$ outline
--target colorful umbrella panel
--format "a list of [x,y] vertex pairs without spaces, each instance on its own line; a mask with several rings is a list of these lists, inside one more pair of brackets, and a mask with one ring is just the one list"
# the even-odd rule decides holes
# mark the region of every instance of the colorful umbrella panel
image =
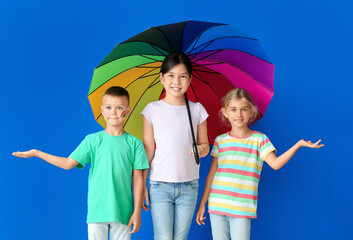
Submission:
[[157,27],[153,27],[117,45],[95,70],[89,92],[89,98],[95,118],[104,127],[105,123],[100,111],[101,100],[105,91],[112,86],[121,86],[126,88],[130,94],[130,104],[132,112],[125,122],[125,130],[142,139],[142,117],[140,113],[149,102],[161,99],[164,95],[163,87],[159,80],[160,67],[165,56],[172,52],[183,52],[189,56],[193,64],[193,73],[191,85],[187,92],[190,101],[198,101],[204,106],[209,114],[208,123],[208,132],[211,145],[216,136],[227,131],[229,127],[220,121],[221,100],[225,93],[236,87],[247,89],[252,95],[260,113],[258,119],[263,116],[274,93],[274,66],[264,51],[258,39],[253,38],[227,24],[193,21],[186,21]]

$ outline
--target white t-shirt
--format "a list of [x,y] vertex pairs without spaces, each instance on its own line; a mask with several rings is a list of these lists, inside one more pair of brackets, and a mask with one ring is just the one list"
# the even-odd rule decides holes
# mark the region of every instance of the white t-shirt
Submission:
[[[150,180],[168,182],[182,182],[191,181],[199,178],[199,165],[196,164],[194,155],[190,155],[190,151],[192,148],[192,138],[189,120],[186,105],[172,105],[167,103],[162,100],[159,100],[148,104],[141,113],[153,127],[154,137],[156,145],[155,155],[151,163],[150,176]],[[197,126],[204,122],[207,118],[208,114],[203,106],[199,103],[195,103],[189,101],[189,103],[195,137],[197,139]]]

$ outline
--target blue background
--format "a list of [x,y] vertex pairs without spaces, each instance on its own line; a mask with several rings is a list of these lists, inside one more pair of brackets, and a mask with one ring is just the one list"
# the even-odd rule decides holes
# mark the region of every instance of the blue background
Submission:
[[[66,171],[52,166],[37,158],[21,159],[10,156],[13,151],[35,148],[60,156],[68,156],[87,134],[102,129],[93,118],[87,95],[94,69],[117,44],[153,26],[188,20],[194,20],[229,23],[252,36],[260,38],[266,51],[275,64],[275,94],[264,118],[252,127],[267,134],[281,154],[301,138],[315,140],[322,138],[326,146],[320,150],[300,149],[290,162],[279,171],[275,171],[265,165],[260,183],[258,219],[252,221],[252,239],[349,239],[353,213],[351,136],[352,132],[352,72],[353,34],[351,8],[348,1],[339,0],[309,1],[300,0],[287,2],[277,0],[229,1],[146,1],[136,0],[130,3],[115,1],[46,1],[2,0],[0,4],[0,78],[2,90],[0,96],[1,109],[0,184],[0,239],[87,239],[86,220],[86,204],[88,169]],[[143,212],[141,230],[133,235],[133,239],[152,239],[153,234],[150,213]],[[212,239],[208,220],[206,226],[198,227],[194,221],[188,239]],[[201,196],[211,157],[202,158],[199,196]]]

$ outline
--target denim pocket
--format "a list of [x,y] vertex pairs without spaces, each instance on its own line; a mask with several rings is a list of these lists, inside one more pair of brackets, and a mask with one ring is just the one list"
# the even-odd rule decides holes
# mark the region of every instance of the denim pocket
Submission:
[[149,183],[150,190],[152,188],[156,188],[162,185],[164,183],[159,181],[154,181],[150,180]]
[[192,190],[194,191],[198,191],[199,184],[198,180],[192,180],[194,181],[187,182],[187,186]]

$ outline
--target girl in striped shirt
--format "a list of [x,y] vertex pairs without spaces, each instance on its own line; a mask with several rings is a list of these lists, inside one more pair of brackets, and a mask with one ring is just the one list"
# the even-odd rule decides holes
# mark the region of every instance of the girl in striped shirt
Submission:
[[231,131],[216,137],[211,154],[213,158],[210,170],[207,179],[196,217],[196,221],[199,225],[204,224],[205,205],[208,199],[208,203],[213,239],[216,240],[226,240],[230,239],[243,240],[250,240],[250,234],[251,218],[256,218],[257,203],[258,195],[258,185],[264,160],[275,170],[279,169],[287,163],[298,149],[302,147],[321,148],[324,144],[320,144],[321,140],[314,143],[310,141],[301,140],[278,158],[275,154],[276,150],[265,134],[249,129],[249,123],[256,119],[257,109],[254,105],[251,95],[244,89],[237,88],[230,91],[226,94],[222,100],[222,107],[221,111],[224,118],[228,120],[231,125]]

